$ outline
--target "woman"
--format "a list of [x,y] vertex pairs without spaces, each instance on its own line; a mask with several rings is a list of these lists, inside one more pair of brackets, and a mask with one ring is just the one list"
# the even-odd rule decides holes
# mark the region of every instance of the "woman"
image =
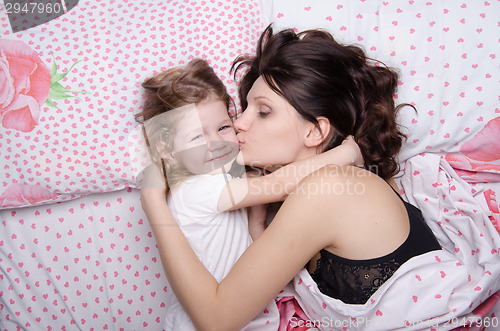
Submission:
[[439,244],[416,208],[403,202],[387,182],[398,170],[394,157],[401,147],[402,136],[395,121],[396,108],[392,97],[397,85],[397,75],[391,69],[369,62],[360,48],[340,45],[329,34],[319,31],[308,31],[298,34],[288,30],[275,34],[269,26],[259,41],[256,57],[236,59],[235,69],[250,68],[240,83],[240,96],[245,110],[235,123],[241,150],[239,160],[247,165],[272,170],[298,160],[302,160],[339,145],[349,135],[353,135],[363,154],[366,169],[354,167],[327,166],[306,177],[286,199],[270,225],[243,254],[226,277],[219,284],[207,271],[196,257],[172,218],[165,200],[164,190],[144,187],[142,191],[142,204],[155,234],[167,277],[181,303],[199,330],[239,330],[250,321],[306,266],[321,292],[317,295],[333,298],[345,303],[363,305],[410,258],[440,249]]
[[[299,162],[288,165],[268,175],[249,178],[241,177],[243,167],[234,163],[239,150],[238,142],[229,110],[232,101],[224,85],[207,62],[201,59],[194,59],[185,66],[170,68],[146,80],[142,85],[146,93],[143,110],[135,116],[143,124],[152,160],[158,169],[162,169],[169,191],[167,201],[173,215],[193,249],[217,281],[222,280],[239,257],[252,241],[251,237],[257,237],[264,229],[259,226],[262,220],[259,213],[248,212],[242,207],[262,208],[253,206],[281,200],[284,195],[265,189],[274,185],[293,187],[306,175],[328,164],[356,165],[362,164],[359,148],[350,137],[337,147],[308,159],[306,164]],[[168,291],[169,302],[163,330],[195,330],[192,322],[172,293]],[[270,318],[268,313],[260,321],[254,319],[248,329],[262,329]],[[279,316],[274,301],[266,310],[275,312],[274,316]],[[248,219],[248,215],[258,217],[255,223]],[[303,170],[303,174],[294,173],[297,168]],[[249,223],[254,225],[257,229],[249,228]]]

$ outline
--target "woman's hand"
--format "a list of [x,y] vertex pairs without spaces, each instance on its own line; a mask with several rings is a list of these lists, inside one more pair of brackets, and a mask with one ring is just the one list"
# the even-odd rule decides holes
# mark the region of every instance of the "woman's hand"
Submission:
[[350,153],[352,161],[351,165],[353,165],[359,167],[363,167],[364,165],[364,161],[363,156],[360,149],[353,136],[349,134],[344,140],[341,145],[345,148],[348,153]]
[[161,170],[156,164],[152,163],[143,170],[143,178],[141,184],[141,189],[145,188],[148,189],[150,188],[155,189],[162,189],[166,191],[166,180]]
[[163,175],[160,170],[154,163],[144,169],[143,174],[143,179],[141,183],[141,205],[148,218],[151,214],[152,209],[159,204],[166,204],[166,189],[165,180]]

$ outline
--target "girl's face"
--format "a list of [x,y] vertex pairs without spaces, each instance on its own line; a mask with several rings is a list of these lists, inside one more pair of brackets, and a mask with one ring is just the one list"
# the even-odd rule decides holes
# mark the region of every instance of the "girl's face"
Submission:
[[306,147],[304,143],[304,136],[311,123],[303,119],[295,109],[286,99],[272,90],[260,76],[250,90],[247,96],[248,106],[234,123],[240,145],[240,152],[237,158],[238,163],[271,170],[276,166],[284,165],[316,154],[316,150]]
[[226,166],[230,167],[239,151],[237,138],[234,129],[232,121],[228,115],[226,106],[222,101],[209,98],[186,110],[184,115],[178,124],[174,141],[172,155],[174,160],[181,163],[185,168],[194,174],[205,174],[220,171],[221,167]]

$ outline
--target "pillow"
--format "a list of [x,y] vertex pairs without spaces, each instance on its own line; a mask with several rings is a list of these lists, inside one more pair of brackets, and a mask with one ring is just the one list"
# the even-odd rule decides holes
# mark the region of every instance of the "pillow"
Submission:
[[[374,0],[348,1],[323,1],[319,2],[276,0],[262,1],[263,11],[268,22],[273,22],[275,29],[293,28],[297,31],[314,28],[321,28],[329,31],[339,42],[360,45],[370,56],[400,70],[399,90],[395,100],[399,103],[410,103],[416,106],[417,112],[409,107],[403,108],[398,115],[403,131],[408,137],[399,156],[401,162],[419,153],[430,152],[442,154],[459,152],[463,142],[470,139],[484,129],[487,123],[500,116],[500,108],[498,102],[500,73],[498,69],[498,16],[494,14],[500,11],[500,3],[496,1],[462,2],[456,1],[380,1]],[[484,144],[483,149],[490,148]]]
[[98,1],[79,2],[65,13],[45,23],[14,33],[10,23],[17,24],[22,15],[14,15],[15,7],[0,6],[0,80],[5,81],[0,90],[0,208],[10,208],[66,200],[97,192],[112,191],[128,187],[137,187],[136,176],[140,170],[135,148],[139,143],[132,136],[138,133],[134,117],[141,107],[142,95],[140,85],[146,78],[170,67],[186,64],[191,58],[206,58],[228,87],[232,96],[236,98],[236,87],[229,73],[232,61],[240,54],[252,52],[263,27],[259,1],[218,0],[204,1]]

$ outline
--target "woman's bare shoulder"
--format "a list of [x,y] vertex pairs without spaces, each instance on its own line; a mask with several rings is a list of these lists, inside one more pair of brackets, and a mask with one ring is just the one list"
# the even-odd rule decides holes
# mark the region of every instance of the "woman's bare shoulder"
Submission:
[[363,219],[375,217],[383,217],[401,209],[402,202],[388,183],[371,171],[353,166],[342,166],[330,165],[324,167],[304,178],[293,193],[286,199],[293,199],[293,205],[289,208],[300,209],[307,208],[311,214],[319,221],[327,222],[331,225],[337,225],[342,226],[354,219]]
[[365,169],[353,166],[346,166],[328,165],[312,173],[304,178],[299,184],[293,194],[304,195],[308,198],[314,197],[318,199],[331,199],[342,202],[357,201],[359,198],[378,194],[380,190],[386,190],[390,187],[388,183],[372,172]]
[[287,211],[287,215],[293,216],[285,221],[289,223],[305,221],[298,219],[292,215],[307,214],[307,223],[311,226],[317,226],[324,229],[326,225],[331,226],[337,222],[341,222],[346,218],[351,217],[360,195],[366,195],[367,187],[375,185],[373,182],[375,176],[360,168],[349,166],[343,166],[329,165],[318,170],[305,177],[297,186],[293,192],[289,194],[279,212]]
[[[381,255],[385,252],[390,252],[406,238],[409,229],[406,210],[400,198],[387,182],[372,172],[352,166],[327,166],[305,178],[298,186],[293,199],[294,203],[292,208],[299,210],[307,209],[311,217],[311,222],[316,223],[316,228],[322,229],[327,236],[329,244],[327,248],[338,255],[350,258],[368,258],[364,252],[355,252],[360,241],[364,242],[371,246],[376,255]],[[392,238],[385,243],[380,242],[375,238],[382,238],[384,233]]]

